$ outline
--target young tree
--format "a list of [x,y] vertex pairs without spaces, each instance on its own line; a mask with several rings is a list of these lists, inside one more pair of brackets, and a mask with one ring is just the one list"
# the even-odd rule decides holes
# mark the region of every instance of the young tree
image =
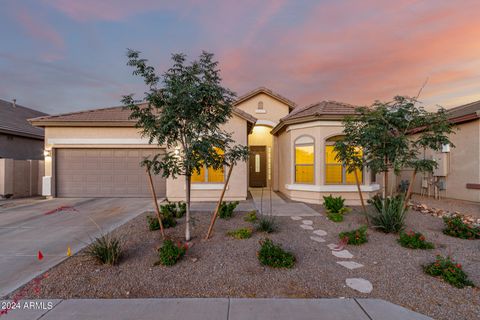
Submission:
[[363,158],[364,164],[374,172],[384,172],[384,185],[383,196],[386,197],[386,190],[388,183],[388,175],[391,169],[397,176],[401,169],[408,167],[414,167],[414,175],[420,170],[431,170],[437,165],[433,160],[421,159],[420,154],[421,149],[429,148],[436,151],[440,150],[443,144],[451,143],[448,137],[453,131],[451,125],[448,121],[444,108],[434,112],[428,112],[422,107],[417,106],[417,99],[397,96],[392,101],[385,103],[377,101],[369,108],[363,107],[358,109],[358,116],[347,118],[344,123],[347,140],[353,142],[362,149],[364,153]]
[[224,152],[223,157],[223,164],[229,168],[224,186],[214,212],[212,216],[210,224],[205,239],[208,240],[212,233],[215,222],[217,218],[219,209],[223,200],[234,166],[236,166],[238,162],[243,161],[247,161],[249,153],[248,147],[237,145],[232,146],[233,140],[231,141],[227,141]]
[[223,158],[216,150],[225,150],[225,141],[229,141],[231,135],[222,129],[221,125],[225,124],[231,116],[235,94],[227,88],[222,87],[218,62],[214,61],[212,53],[203,52],[197,60],[187,64],[185,54],[172,54],[173,66],[160,76],[155,73],[154,67],[147,65],[148,60],[140,58],[140,51],[127,50],[128,65],[134,68],[133,74],[142,77],[149,90],[145,94],[146,105],[136,104],[131,94],[123,97],[122,102],[131,112],[131,118],[137,121],[136,126],[141,129],[142,135],[149,138],[149,142],[167,147],[164,157],[156,157],[151,166],[153,173],[168,177],[176,178],[181,175],[185,177],[186,203],[186,218],[185,238],[187,242],[191,239],[190,230],[190,215],[191,177],[194,172],[199,172],[204,165],[219,169],[223,164]]
[[165,239],[165,235],[163,226],[162,217],[160,211],[153,181],[151,171],[152,173],[152,167],[159,155],[158,154],[154,156],[153,160],[147,159],[149,158],[145,159],[141,162],[141,166],[146,167],[146,170],[151,193],[152,195],[152,199],[154,203],[154,207],[156,211],[156,215],[159,223],[161,236],[162,236],[162,239]]

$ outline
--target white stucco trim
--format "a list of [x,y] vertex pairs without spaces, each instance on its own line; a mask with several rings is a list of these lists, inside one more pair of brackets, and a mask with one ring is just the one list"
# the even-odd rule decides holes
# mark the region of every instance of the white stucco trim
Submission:
[[138,138],[51,138],[47,140],[47,144],[52,145],[148,145],[149,143],[148,139]]
[[264,125],[274,127],[279,123],[268,120],[258,119],[255,124],[256,125]]
[[[324,192],[357,192],[358,190],[356,185],[318,185],[296,184],[286,184],[285,186],[287,190],[296,191]],[[380,190],[380,184],[372,184],[370,185],[361,185],[360,187],[362,191],[369,192],[376,191]]]
[[268,112],[266,110],[262,109],[259,109],[255,110],[255,114],[256,113],[266,114]]
[[[191,185],[191,189],[194,190],[223,190],[224,184],[218,184],[208,183],[204,184],[200,183],[192,183]],[[227,185],[227,190],[229,189]]]
[[291,131],[291,130],[308,128],[315,127],[327,127],[338,126],[343,127],[343,125],[341,121],[315,121],[311,122],[291,125],[286,128],[286,131]]
[[51,181],[52,183],[52,177],[50,176],[43,176],[42,179],[42,196],[51,196],[52,194],[52,186]]

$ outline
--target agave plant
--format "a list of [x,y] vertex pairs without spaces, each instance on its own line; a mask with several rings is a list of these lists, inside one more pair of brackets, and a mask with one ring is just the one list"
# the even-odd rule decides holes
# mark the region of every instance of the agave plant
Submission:
[[368,201],[374,206],[376,212],[372,216],[372,222],[374,227],[386,233],[397,233],[404,229],[406,214],[408,209],[404,204],[405,200],[403,195],[399,195],[390,197],[383,198],[377,195]]

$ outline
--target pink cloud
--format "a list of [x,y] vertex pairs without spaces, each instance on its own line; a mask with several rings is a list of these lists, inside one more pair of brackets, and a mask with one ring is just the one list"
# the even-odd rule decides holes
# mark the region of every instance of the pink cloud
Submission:
[[59,59],[64,55],[62,53],[65,46],[64,40],[60,34],[49,24],[44,19],[40,19],[38,15],[35,15],[29,10],[24,7],[18,7],[14,9],[16,19],[21,26],[29,36],[38,41],[48,44],[49,48],[47,52],[40,53],[44,61],[53,61]]

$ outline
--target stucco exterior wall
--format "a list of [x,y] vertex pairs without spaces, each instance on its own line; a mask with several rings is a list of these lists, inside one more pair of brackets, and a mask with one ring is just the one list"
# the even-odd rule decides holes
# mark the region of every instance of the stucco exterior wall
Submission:
[[[355,185],[327,185],[325,182],[325,142],[328,138],[339,135],[342,135],[343,127],[340,121],[317,121],[308,123],[288,126],[278,137],[278,145],[280,162],[279,177],[279,190],[288,197],[293,200],[302,201],[312,203],[323,203],[323,196],[332,194],[336,196],[340,195],[346,199],[346,203],[350,205],[356,205],[360,204],[360,199]],[[314,166],[314,184],[295,184],[295,177],[294,168],[295,141],[303,136],[307,136],[314,139],[314,155],[315,159]],[[371,185],[370,180],[370,174],[366,169],[363,176],[363,188],[366,190],[362,193],[365,199],[368,199],[376,193],[379,187],[378,185]]]
[[[480,120],[458,124],[456,134],[450,135],[450,139],[456,147],[451,149],[447,156],[448,173],[446,179],[446,190],[440,192],[441,197],[471,201],[480,202],[480,190],[476,189],[466,189],[466,183],[480,184]],[[418,174],[414,182],[413,189],[413,193],[421,193],[421,185],[424,174]],[[412,170],[404,170],[396,179],[396,186],[403,180],[411,180]],[[427,150],[425,155],[428,160],[435,154],[432,150]],[[433,190],[430,194],[433,195]]]
[[40,195],[41,193],[41,179],[44,173],[44,163],[40,160],[24,160],[4,159],[0,159],[0,195],[6,195],[10,194],[14,197],[26,197]]
[[[235,106],[238,108],[250,114],[259,120],[256,124],[262,124],[262,120],[265,120],[273,122],[276,124],[278,123],[279,119],[289,114],[289,107],[285,104],[276,99],[275,99],[264,93],[260,93],[241,103]],[[264,112],[258,111],[258,104],[261,100],[263,103],[263,108]],[[273,127],[275,125],[270,125]]]
[[[154,144],[152,145],[148,144],[148,139],[142,138],[138,129],[133,127],[95,127],[47,127],[45,131],[45,149],[52,150],[51,156],[45,157],[45,176],[43,180],[44,190],[43,194],[48,196],[54,195],[55,185],[55,149],[60,148],[159,148]],[[248,173],[246,164],[242,163],[234,168],[228,189],[226,193],[226,200],[242,200],[246,199],[247,193],[247,177]],[[247,121],[237,116],[233,116],[230,120],[224,127],[228,132],[233,132],[233,139],[238,143],[247,145]],[[176,179],[167,179],[167,197],[173,201],[185,199],[185,185],[183,177]],[[198,189],[202,186],[195,185],[192,189],[192,201],[204,201],[217,199],[221,191],[219,186],[212,190],[216,186],[210,185],[206,187],[211,189]]]
[[21,160],[43,160],[43,155],[44,141],[41,139],[37,139],[13,135],[9,135],[0,133],[0,158],[5,158]]
[[[225,200],[229,201],[238,200],[245,200],[247,196],[248,184],[248,168],[247,163],[241,162],[234,167],[232,173],[225,195]],[[191,197],[192,201],[217,201],[223,188],[224,183],[193,183],[192,188]],[[244,119],[234,116],[230,120],[224,127],[227,131],[232,132],[232,139],[238,144],[247,146],[247,123]],[[185,200],[185,180],[182,175],[176,179],[171,178],[167,179],[167,198],[171,201]],[[225,176],[229,169],[225,168]]]

